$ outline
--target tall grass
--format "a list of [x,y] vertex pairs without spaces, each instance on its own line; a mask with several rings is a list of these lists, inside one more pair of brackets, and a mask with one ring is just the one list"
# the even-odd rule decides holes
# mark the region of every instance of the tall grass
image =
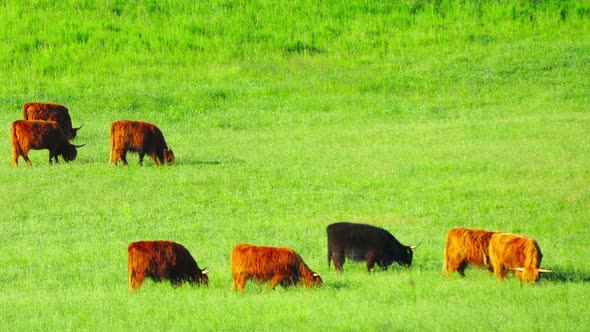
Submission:
[[[7,131],[12,121],[20,117],[24,101],[55,101],[69,106],[75,126],[85,124],[75,143],[86,143],[73,163],[47,166],[47,151],[31,151],[32,167],[12,167],[8,138],[0,151],[0,302],[3,327],[9,330],[163,330],[394,330],[535,329],[582,330],[588,325],[588,278],[586,234],[589,219],[589,147],[590,6],[584,1],[278,1],[40,1],[0,1],[0,88],[1,120]],[[453,226],[478,227],[521,233],[537,239],[544,253],[543,265],[555,271],[533,286],[519,285],[514,278],[499,283],[482,270],[467,270],[466,278],[440,276],[444,233]],[[366,274],[363,264],[346,263],[343,275],[327,267],[325,226],[343,219],[385,227],[407,246],[421,242],[412,268]],[[239,242],[293,247],[325,281],[325,287],[267,290],[265,285],[249,283],[244,294],[232,294],[229,267],[230,249]],[[179,287],[148,282],[137,293],[129,293],[126,282],[126,246],[139,239],[169,239],[185,244],[201,266],[212,268],[209,288]],[[108,128],[111,122],[125,118],[156,122],[177,157],[177,164],[169,167],[138,166],[136,156],[130,156],[130,167],[108,166]]]

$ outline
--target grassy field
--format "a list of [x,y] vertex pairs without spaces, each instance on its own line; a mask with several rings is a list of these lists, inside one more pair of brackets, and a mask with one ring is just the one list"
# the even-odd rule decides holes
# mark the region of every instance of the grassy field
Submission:
[[[5,331],[50,330],[259,330],[380,331],[403,330],[587,330],[590,325],[590,266],[587,262],[590,215],[590,4],[586,1],[250,1],[32,1],[25,3],[0,0],[0,120],[7,133],[0,154],[0,318]],[[544,253],[543,266],[556,271],[533,285],[521,285],[513,278],[499,283],[484,270],[468,269],[466,278],[440,276],[445,231],[455,226],[476,227],[519,233],[536,238]],[[75,126],[83,125],[75,144],[85,144],[74,162],[48,166],[48,150],[30,152],[33,167],[11,166],[10,123],[22,117],[22,104],[29,101],[54,101],[68,106]],[[342,275],[326,265],[326,225],[343,220],[373,224],[387,229],[406,245],[420,244],[410,269],[393,266],[389,271],[367,274],[364,264],[346,263]],[[229,260],[231,248],[239,242],[293,247],[324,280],[324,287],[268,290],[264,284],[248,283],[244,294],[232,293]],[[184,243],[201,266],[211,269],[209,288],[147,283],[137,292],[128,292],[125,250],[131,241],[165,239]],[[178,160],[175,165],[156,168],[149,159],[140,167],[134,154],[128,167],[108,165],[109,123],[121,119],[145,120],[159,125]]]

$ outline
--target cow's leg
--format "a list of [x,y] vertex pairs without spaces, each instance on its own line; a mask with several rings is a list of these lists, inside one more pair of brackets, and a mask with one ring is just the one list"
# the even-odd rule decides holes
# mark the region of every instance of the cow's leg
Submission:
[[367,256],[367,271],[370,273],[376,262],[376,256],[374,252],[372,251],[370,251]]
[[239,291],[239,292],[243,292],[247,280],[246,280],[245,276],[241,275],[234,275],[233,278],[233,289]]
[[12,155],[13,161],[13,163],[16,167],[18,164],[18,158],[21,154],[20,149],[16,146],[13,143]]
[[286,280],[281,276],[277,276],[279,275],[276,276],[272,278],[274,279],[271,279],[269,286],[270,289],[274,289],[276,286],[276,285],[280,283],[280,284],[284,286],[284,282],[288,281]]
[[21,156],[23,156],[23,158],[29,167],[30,166],[32,165],[27,153],[25,153]]
[[122,151],[119,155],[121,160],[126,167],[128,164],[127,159],[126,157],[127,153],[126,151]]
[[343,251],[334,251],[332,257],[335,269],[338,271],[342,272],[343,270],[343,265],[345,261],[345,256]]
[[465,277],[465,272],[464,272],[468,264],[469,263],[465,260],[463,260],[456,269],[462,277]]
[[150,155],[155,165],[155,166],[159,166],[160,165],[156,154],[155,153],[151,153]]
[[143,161],[145,154],[146,153],[140,152],[139,153],[139,165],[143,165]]

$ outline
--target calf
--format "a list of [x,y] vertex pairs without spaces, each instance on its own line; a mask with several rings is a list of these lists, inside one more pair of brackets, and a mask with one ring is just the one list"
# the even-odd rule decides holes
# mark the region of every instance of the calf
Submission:
[[147,276],[157,282],[164,280],[169,280],[173,286],[180,286],[184,281],[192,285],[208,284],[208,271],[200,269],[188,250],[181,244],[169,241],[141,241],[131,243],[128,248],[128,280],[130,289],[136,289],[140,287]]
[[150,155],[157,167],[161,163],[173,163],[175,159],[173,152],[167,145],[163,135],[159,128],[150,123],[139,121],[122,120],[111,123],[110,132],[110,162],[117,165],[119,159],[121,159],[124,165],[128,165],[126,157],[128,151],[139,153],[139,163],[142,164],[145,154]]
[[306,287],[322,284],[322,280],[318,273],[313,272],[305,263],[299,254],[289,248],[283,247],[258,246],[246,244],[238,244],[233,249],[231,255],[231,267],[233,282],[233,289],[242,292],[247,281],[252,278],[261,281],[270,281],[269,287],[273,290],[278,283],[284,287],[297,284],[301,280]]
[[69,143],[63,131],[56,122],[50,121],[38,121],[18,120],[13,122],[11,129],[12,157],[14,165],[18,165],[18,157],[22,156],[26,163],[31,167],[31,162],[27,155],[30,149],[38,150],[43,149],[49,149],[49,163],[51,164],[54,159],[57,164],[59,154],[67,162],[75,159],[77,155],[77,148],[85,145],[74,145]]
[[403,245],[389,232],[381,228],[370,225],[345,222],[333,223],[327,227],[328,249],[328,266],[330,266],[330,261],[333,260],[336,270],[341,271],[346,258],[358,261],[366,261],[368,273],[376,264],[385,270],[394,262],[398,262],[401,265],[411,267],[413,256],[413,250],[418,246],[407,246]]

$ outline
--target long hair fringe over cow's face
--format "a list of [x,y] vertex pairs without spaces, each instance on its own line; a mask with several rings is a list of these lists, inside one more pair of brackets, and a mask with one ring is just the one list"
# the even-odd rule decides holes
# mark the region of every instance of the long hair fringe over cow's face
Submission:
[[169,164],[173,164],[175,160],[175,157],[173,151],[170,149],[164,149],[163,151],[164,161]]

